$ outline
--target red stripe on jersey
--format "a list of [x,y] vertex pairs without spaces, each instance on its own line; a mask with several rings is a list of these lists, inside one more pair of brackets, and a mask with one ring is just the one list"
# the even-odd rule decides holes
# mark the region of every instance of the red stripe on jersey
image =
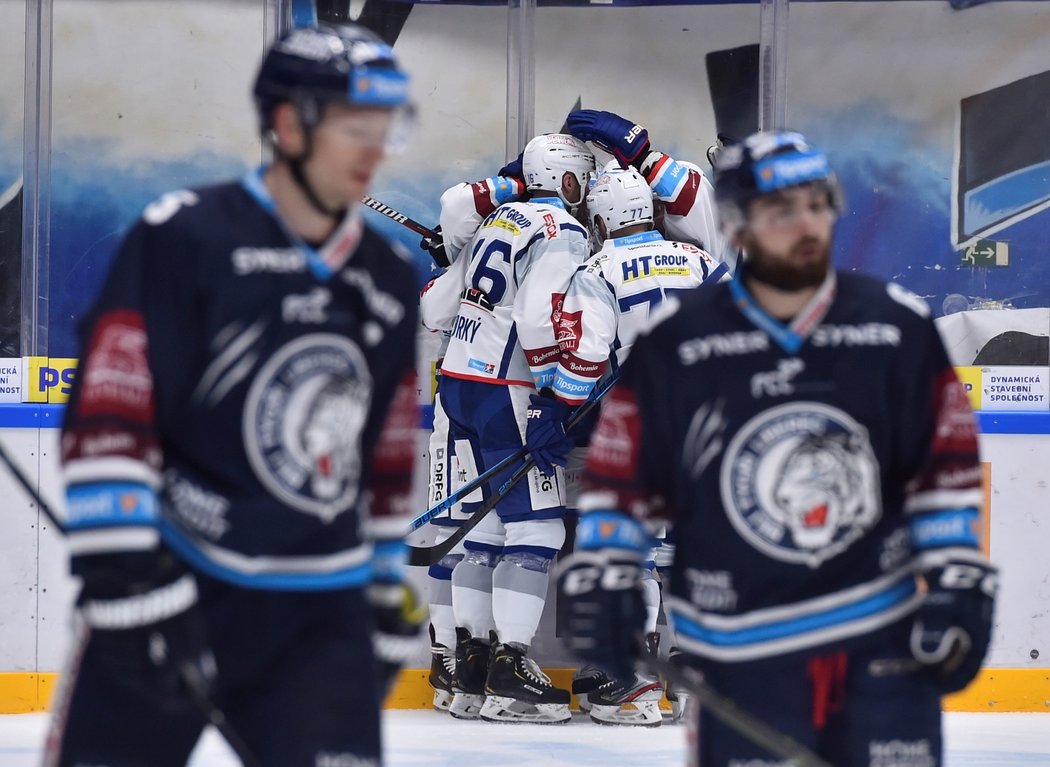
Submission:
[[592,379],[597,380],[604,372],[607,366],[607,360],[602,360],[597,362],[584,359],[568,351],[563,351],[559,360],[559,365],[574,376],[586,379]]
[[684,186],[681,191],[674,200],[666,203],[666,213],[671,215],[682,216],[688,214],[695,202],[698,191],[702,181],[702,176],[695,171],[690,169],[686,178]]
[[530,380],[494,378],[489,377],[477,376],[455,372],[451,372],[442,370],[441,375],[462,380],[476,381],[484,383],[506,385],[512,385],[534,387],[534,382]]
[[488,181],[489,180],[482,180],[471,184],[476,212],[483,217],[484,217],[496,210],[497,206],[494,200],[493,190]]
[[370,517],[408,516],[411,512],[411,494],[413,469],[416,451],[416,442],[419,425],[417,379],[414,371],[408,371],[402,378],[392,400],[374,450],[371,487]]
[[952,368],[946,368],[934,381],[934,430],[927,462],[909,484],[908,493],[915,494],[931,491],[972,489],[981,487],[983,474],[979,463],[978,442],[978,426],[963,385]]
[[651,187],[655,182],[663,168],[668,163],[670,159],[668,155],[664,154],[661,157],[649,171],[646,175],[646,181]]
[[101,315],[94,327],[88,343],[83,365],[78,372],[80,390],[76,406],[78,415],[82,417],[102,415],[120,418],[140,425],[153,423],[155,411],[152,373],[148,361],[148,340],[143,316],[140,312],[127,309],[117,309]]
[[640,413],[635,392],[621,382],[610,391],[603,404],[600,417],[588,448],[586,469],[583,480],[584,490],[612,494],[614,507],[639,518],[644,518],[664,507],[662,501],[653,496],[643,481],[640,464],[642,429]]
[[529,366],[534,367],[540,366],[556,360],[560,353],[560,346],[543,347],[538,349],[526,349],[524,350]]

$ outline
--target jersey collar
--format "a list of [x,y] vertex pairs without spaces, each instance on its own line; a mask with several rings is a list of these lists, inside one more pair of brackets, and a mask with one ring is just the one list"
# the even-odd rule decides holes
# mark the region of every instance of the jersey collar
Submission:
[[746,268],[739,268],[730,283],[730,291],[736,305],[740,310],[752,323],[765,332],[784,350],[794,355],[827,314],[835,297],[837,288],[837,280],[835,271],[830,269],[827,276],[813,297],[791,322],[786,324],[774,318],[761,308],[745,287],[743,278]]
[[611,241],[613,247],[623,247],[655,241],[664,239],[658,230],[650,230],[650,231],[638,233],[624,237],[612,238]]
[[532,203],[550,205],[566,210],[564,203],[559,197],[541,197],[539,198],[532,198],[528,201]]

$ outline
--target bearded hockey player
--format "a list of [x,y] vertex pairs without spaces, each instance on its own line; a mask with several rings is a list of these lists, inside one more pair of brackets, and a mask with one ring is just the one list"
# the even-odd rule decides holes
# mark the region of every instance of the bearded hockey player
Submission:
[[[669,296],[692,290],[706,281],[728,277],[726,267],[692,244],[666,241],[654,228],[653,194],[638,171],[612,164],[592,182],[585,200],[593,239],[601,249],[572,277],[558,321],[558,339],[561,351],[556,375],[546,400],[539,400],[530,411],[526,441],[532,454],[562,465],[569,454],[551,455],[556,446],[545,442],[544,433],[558,430],[573,409],[586,401],[599,378],[625,360],[637,335],[647,325],[651,311]],[[597,723],[654,726],[662,722],[658,703],[663,690],[655,679],[639,674],[618,681],[585,668],[574,680],[573,692],[581,696],[581,705]],[[647,560],[642,582],[647,609],[646,638],[655,647],[660,587],[654,576],[655,559]],[[564,449],[574,445],[571,440],[564,440]]]
[[232,183],[170,193],[148,207],[124,240],[104,287],[84,325],[82,362],[65,417],[61,451],[68,485],[68,538],[74,574],[81,578],[75,644],[49,742],[48,765],[184,765],[206,723],[193,696],[211,695],[260,765],[380,764],[380,703],[401,662],[417,652],[424,613],[402,578],[417,424],[415,371],[416,289],[411,265],[363,222],[355,206],[409,114],[407,79],[389,46],[363,28],[347,25],[296,29],[274,43],[262,62],[254,89],[262,131],[274,150],[274,162]]
[[[795,132],[756,133],[719,154],[715,185],[723,227],[747,257],[732,281],[679,298],[680,305],[637,340],[591,442],[576,552],[561,571],[559,608],[577,654],[621,679],[633,673],[646,613],[637,584],[650,540],[646,524],[663,520],[674,527],[677,544],[666,605],[682,648],[712,686],[838,767],[870,767],[873,763],[928,767],[942,764],[940,696],[964,688],[977,674],[989,644],[997,573],[979,550],[976,526],[982,495],[974,417],[924,302],[898,285],[831,268],[831,236],[842,199],[825,155]],[[706,767],[773,763],[772,756],[701,710],[695,762]]]
[[[530,201],[505,203],[486,218],[460,259],[468,259],[459,307],[442,367],[442,398],[449,419],[462,478],[467,481],[523,447],[529,393],[553,380],[558,356],[554,316],[574,271],[588,256],[587,233],[571,214],[581,202],[595,163],[585,144],[569,135],[554,134],[535,137],[523,151],[522,168]],[[478,716],[495,721],[568,721],[569,692],[555,688],[527,653],[544,607],[550,563],[564,542],[564,478],[557,471],[548,475],[534,469],[465,540],[466,557],[452,571],[453,604],[460,631],[455,684],[457,691],[449,713],[462,717]],[[475,511],[479,503],[463,501],[464,513]],[[489,632],[494,629],[498,644],[490,646]],[[507,477],[495,477],[493,487]]]

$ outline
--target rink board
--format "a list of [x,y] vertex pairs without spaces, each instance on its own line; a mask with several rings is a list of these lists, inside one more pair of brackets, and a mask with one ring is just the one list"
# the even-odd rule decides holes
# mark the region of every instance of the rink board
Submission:
[[[967,689],[944,699],[944,710],[963,712],[1050,712],[1050,669],[986,668]],[[57,673],[34,673],[0,672],[0,714],[26,713],[49,710],[52,696],[60,679]],[[402,671],[399,680],[386,701],[386,709],[426,709],[431,707],[433,692],[427,681],[428,669],[407,669]],[[545,669],[556,686],[570,688],[573,669]],[[577,709],[577,700],[573,695],[572,708]],[[667,707],[666,700],[660,705]]]
[[[946,699],[946,710],[1036,712],[1050,710],[1050,667],[1045,640],[1050,634],[1050,563],[1044,553],[1050,549],[1050,530],[1042,516],[1050,511],[1050,492],[1043,467],[1050,465],[1050,414],[1025,414],[981,413],[981,445],[990,491],[987,497],[984,539],[993,560],[1003,567],[1002,587],[989,663],[976,682],[964,692]],[[7,522],[0,546],[0,577],[8,586],[0,592],[0,617],[4,630],[0,650],[0,713],[39,711],[48,707],[68,647],[70,610],[75,585],[66,572],[68,558],[62,539],[50,527],[5,470],[0,473],[0,498],[4,498]],[[58,429],[38,427],[38,423],[57,421],[56,413],[42,408],[36,417],[17,427],[0,428],[0,442],[25,475],[37,482],[46,500],[56,504],[60,496],[56,456]],[[555,596],[552,590],[534,647],[537,658],[557,682],[568,686],[571,674],[569,657],[555,633],[552,617]],[[428,648],[421,642],[415,669],[405,670],[387,705],[393,708],[427,708],[432,700],[424,666],[429,660]],[[414,567],[410,577],[421,582],[426,571]],[[416,493],[422,509],[423,477],[418,478]]]

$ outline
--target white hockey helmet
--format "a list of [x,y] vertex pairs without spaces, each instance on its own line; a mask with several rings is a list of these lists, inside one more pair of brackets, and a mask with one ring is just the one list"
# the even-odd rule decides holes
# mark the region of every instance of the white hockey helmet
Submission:
[[[568,134],[554,134],[539,135],[528,142],[522,154],[522,168],[526,188],[531,191],[538,190],[556,191],[558,195],[566,205],[574,207],[581,202],[586,191],[589,179],[595,168],[594,155],[583,142]],[[563,175],[566,171],[572,173],[579,183],[581,190],[581,199],[572,203],[564,199],[561,189]]]
[[652,192],[644,178],[633,168],[623,169],[609,167],[596,177],[587,194],[587,214],[593,224],[594,217],[598,217],[604,221],[608,235],[627,226],[641,224],[654,224],[654,210]]

